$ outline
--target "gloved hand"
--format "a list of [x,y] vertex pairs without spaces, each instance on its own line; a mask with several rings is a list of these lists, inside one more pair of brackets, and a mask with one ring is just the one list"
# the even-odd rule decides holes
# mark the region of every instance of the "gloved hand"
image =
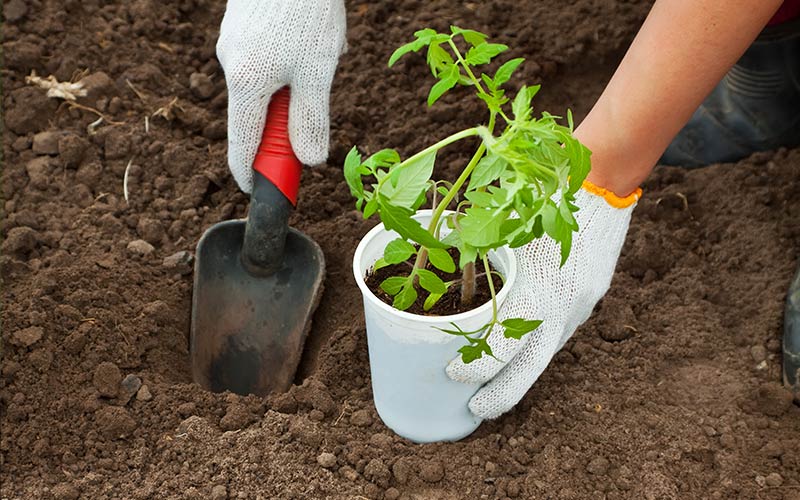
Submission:
[[249,193],[252,187],[252,165],[262,134],[271,95],[282,86],[291,85],[289,135],[295,154],[303,164],[314,165],[324,162],[328,156],[330,90],[338,58],[345,48],[346,17],[343,0],[229,0],[221,26],[216,50],[228,84],[228,160],[231,171],[240,188]]
[[447,367],[448,376],[456,381],[485,384],[471,399],[469,407],[474,414],[485,419],[493,419],[513,408],[543,372],[555,354],[590,315],[595,305],[608,289],[628,229],[632,211],[641,194],[640,190],[623,199],[586,181],[576,195],[575,204],[581,209],[575,214],[580,230],[574,235],[571,253],[564,266],[560,268],[560,246],[547,236],[515,250],[519,270],[516,283],[499,312],[499,319],[518,318],[543,320],[542,326],[518,340],[504,338],[502,326],[496,326],[488,341],[494,354],[500,361],[487,355],[466,365],[457,357]]

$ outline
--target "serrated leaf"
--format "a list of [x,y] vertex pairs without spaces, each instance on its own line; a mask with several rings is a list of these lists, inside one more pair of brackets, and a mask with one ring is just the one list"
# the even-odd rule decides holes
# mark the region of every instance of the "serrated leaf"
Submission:
[[424,311],[430,311],[436,304],[441,298],[444,294],[438,294],[430,293],[426,299],[423,305]]
[[446,292],[447,288],[443,280],[436,274],[426,269],[417,269],[415,272],[419,279],[420,286],[429,292],[443,294]]
[[456,85],[459,80],[460,71],[457,65],[452,64],[439,75],[440,79],[431,89],[428,98],[427,103],[430,108],[441,96]]
[[345,160],[343,170],[344,177],[352,195],[359,200],[364,199],[364,189],[360,171],[361,163],[361,156],[356,147],[354,146],[349,152]]
[[471,174],[468,189],[470,191],[486,186],[498,179],[503,172],[508,166],[508,162],[499,155],[493,153],[489,153],[480,160]]
[[396,231],[399,235],[405,239],[413,241],[427,248],[446,248],[446,245],[435,238],[426,230],[422,227],[420,223],[411,217],[413,213],[410,209],[406,209],[402,207],[397,207],[390,204],[383,195],[379,195],[379,203],[381,219],[386,229]]
[[390,295],[394,296],[398,294],[406,283],[410,280],[406,277],[393,276],[386,279],[379,285],[381,289]]
[[428,28],[415,32],[416,40],[405,44],[394,51],[389,60],[388,66],[391,67],[404,55],[410,52],[417,52],[428,44],[436,34],[435,30]]
[[493,209],[484,209],[472,207],[465,210],[466,215],[460,219],[461,231],[461,237],[464,242],[477,248],[483,248],[490,247],[496,244],[500,241],[500,225],[502,221],[506,219],[509,211]]
[[462,360],[466,365],[480,358],[485,354],[493,357],[493,354],[489,345],[485,339],[478,339],[474,344],[462,346],[458,351],[462,354]]
[[428,258],[431,264],[438,269],[449,274],[455,272],[455,263],[450,255],[445,249],[428,249]]
[[451,55],[438,43],[431,42],[428,47],[427,58],[427,62],[431,69],[433,75],[438,77],[441,71],[454,65],[454,61]]
[[415,303],[418,296],[417,292],[412,283],[408,282],[400,291],[397,295],[394,296],[393,307],[399,310],[405,310]]
[[398,264],[407,260],[416,253],[416,249],[412,245],[402,238],[398,238],[393,240],[385,247],[383,259],[389,264]]
[[372,155],[362,163],[367,167],[373,172],[376,168],[388,167],[400,162],[400,157],[398,151],[391,149],[383,149]]
[[501,323],[505,330],[503,335],[507,338],[520,339],[525,335],[535,330],[542,324],[542,320],[527,320],[520,318],[512,318],[502,321]]
[[437,151],[433,151],[415,159],[399,165],[391,170],[389,182],[383,184],[381,188],[381,195],[385,197],[390,204],[406,208],[412,208],[418,200],[421,193],[425,191],[433,171]]
[[481,191],[470,191],[465,194],[465,198],[475,205],[481,207],[486,207],[491,205],[492,201],[492,195],[489,193]]
[[487,40],[487,35],[474,30],[466,29],[459,28],[455,26],[451,26],[451,31],[453,35],[461,35],[468,43],[474,47],[483,44]]
[[524,58],[516,58],[506,62],[499,68],[495,74],[493,81],[496,87],[500,87],[510,79],[513,73],[522,62],[524,62]]
[[475,65],[486,64],[490,62],[492,58],[507,50],[508,46],[502,44],[485,43],[472,47],[467,53],[465,59],[468,64]]

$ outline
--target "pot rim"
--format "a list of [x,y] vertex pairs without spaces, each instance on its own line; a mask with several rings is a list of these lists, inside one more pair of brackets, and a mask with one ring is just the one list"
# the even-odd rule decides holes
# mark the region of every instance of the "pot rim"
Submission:
[[[442,316],[414,314],[396,309],[378,298],[367,286],[360,268],[360,263],[367,248],[370,244],[379,234],[389,232],[382,222],[373,227],[360,241],[353,256],[353,272],[358,286],[363,296],[371,303],[383,311],[401,318],[414,321],[421,321],[441,323],[455,323],[492,310],[492,304],[491,300],[471,310],[456,314]],[[517,261],[515,252],[506,245],[494,251],[501,257],[505,257],[508,263],[508,268],[505,273],[503,286],[496,298],[499,310],[517,279]],[[434,212],[430,209],[416,211],[414,218],[429,216]],[[448,215],[453,213],[452,209],[443,212]]]

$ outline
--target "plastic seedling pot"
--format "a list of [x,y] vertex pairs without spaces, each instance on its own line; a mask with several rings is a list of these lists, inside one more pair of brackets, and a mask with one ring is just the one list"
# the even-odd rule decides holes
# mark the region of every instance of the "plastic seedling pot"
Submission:
[[[376,261],[382,257],[386,245],[399,235],[393,231],[388,231],[380,224],[365,235],[356,249],[353,265],[354,275],[363,296],[374,402],[378,413],[383,422],[398,435],[416,442],[455,441],[468,436],[480,425],[481,419],[473,415],[468,408],[469,401],[481,385],[455,382],[448,377],[445,370],[448,363],[458,355],[458,348],[467,343],[460,337],[441,332],[437,328],[453,329],[453,323],[465,331],[476,330],[490,321],[492,316],[491,302],[487,302],[468,312],[445,316],[428,316],[413,314],[395,309],[375,296],[365,283],[365,277]],[[489,254],[490,263],[504,276],[504,285],[497,295],[498,307],[502,304],[513,286],[518,271],[514,252],[507,247]],[[418,211],[414,218],[426,226],[431,221],[432,210]],[[443,224],[442,234],[447,234],[447,227]]]

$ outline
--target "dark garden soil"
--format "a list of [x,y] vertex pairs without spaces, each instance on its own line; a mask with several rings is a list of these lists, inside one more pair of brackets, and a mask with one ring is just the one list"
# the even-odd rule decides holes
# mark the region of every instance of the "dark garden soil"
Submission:
[[[556,113],[573,106],[579,120],[597,96],[646,13],[646,3],[617,0],[452,2],[442,0],[348,1],[349,51],[341,60],[332,98],[332,153],[328,165],[306,170],[292,224],[321,243],[329,271],[296,386],[288,394],[262,399],[204,392],[190,380],[187,343],[192,282],[190,256],[202,231],[217,221],[245,215],[247,201],[225,169],[225,84],[213,51],[224,2],[203,0],[110,2],[94,0],[4,1],[2,228],[2,377],[0,381],[0,497],[11,499],[139,498],[452,499],[471,498],[800,499],[800,411],[780,384],[780,347],[783,302],[800,246],[800,150],[782,150],[696,171],[661,167],[645,185],[611,291],[520,404],[510,414],[482,425],[474,435],[456,444],[415,445],[394,435],[378,419],[372,402],[361,298],[351,275],[351,259],[359,238],[376,222],[359,220],[340,172],[344,156],[354,143],[368,152],[395,146],[404,155],[483,117],[464,93],[450,96],[430,111],[423,104],[430,80],[421,58],[410,57],[392,71],[384,66],[390,51],[422,25],[445,29],[449,22],[485,31],[529,59],[520,72],[525,81],[545,85],[538,107]],[[65,80],[87,77],[90,93],[79,102],[107,116],[91,136],[86,129],[98,116],[54,99],[24,82],[30,72]],[[445,154],[438,175],[450,178],[467,154]],[[123,198],[123,179],[128,163],[128,202]]]

